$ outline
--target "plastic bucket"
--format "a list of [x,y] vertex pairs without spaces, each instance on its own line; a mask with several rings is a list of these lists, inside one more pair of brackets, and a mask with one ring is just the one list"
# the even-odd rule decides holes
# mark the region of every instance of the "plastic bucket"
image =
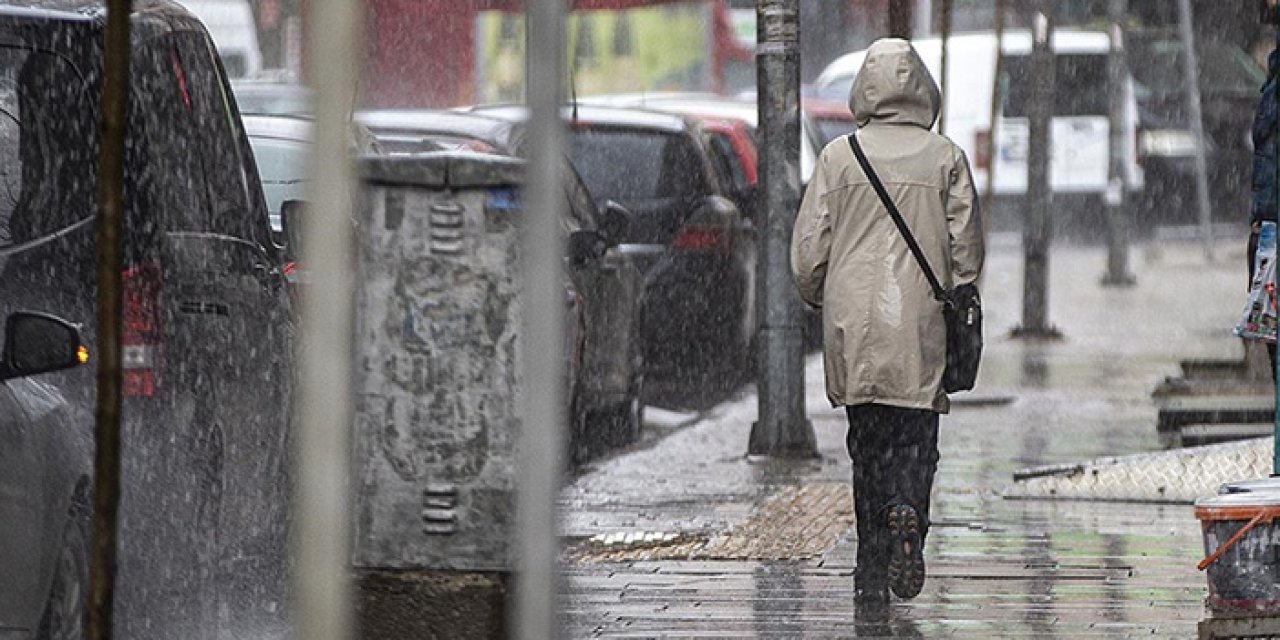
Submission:
[[1280,612],[1280,492],[1264,491],[1248,491],[1220,495],[1200,500],[1195,504],[1195,515],[1201,523],[1206,557],[1197,567],[1207,572],[1209,592],[1208,605],[1216,612]]
[[1280,478],[1270,478],[1264,478],[1231,482],[1220,485],[1217,492],[1219,495],[1241,493],[1247,493],[1277,491],[1280,492]]

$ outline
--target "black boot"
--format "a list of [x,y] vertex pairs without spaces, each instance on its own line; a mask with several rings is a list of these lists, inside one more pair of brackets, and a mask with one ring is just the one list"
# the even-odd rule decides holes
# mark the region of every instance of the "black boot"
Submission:
[[888,582],[894,594],[903,599],[912,599],[921,592],[925,577],[925,567],[923,555],[923,539],[921,521],[917,511],[909,505],[901,504],[892,507],[887,516],[887,528],[890,541],[890,551],[888,567]]

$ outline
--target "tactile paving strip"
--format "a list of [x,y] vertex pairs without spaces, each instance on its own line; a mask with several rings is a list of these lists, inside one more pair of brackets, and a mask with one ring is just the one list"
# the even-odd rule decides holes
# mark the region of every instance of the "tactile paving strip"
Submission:
[[640,532],[618,532],[595,536],[569,549],[568,555],[571,560],[585,562],[652,560],[749,560],[794,561],[817,557],[832,549],[854,522],[851,490],[847,483],[820,482],[781,487],[755,507],[746,521],[723,533]]

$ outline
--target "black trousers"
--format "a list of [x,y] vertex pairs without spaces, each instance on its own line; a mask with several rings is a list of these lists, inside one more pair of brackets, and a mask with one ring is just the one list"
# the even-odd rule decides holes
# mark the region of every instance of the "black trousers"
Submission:
[[939,414],[929,410],[911,409],[874,404],[846,406],[849,425],[847,446],[852,463],[852,480],[858,541],[855,580],[858,590],[884,590],[891,544],[885,523],[888,510],[897,504],[906,504],[915,508],[920,517],[922,540],[928,529],[930,495],[939,456],[937,445]]

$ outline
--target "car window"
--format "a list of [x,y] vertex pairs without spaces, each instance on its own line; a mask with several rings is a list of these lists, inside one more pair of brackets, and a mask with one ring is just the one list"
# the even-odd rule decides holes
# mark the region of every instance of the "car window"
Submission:
[[570,156],[597,204],[609,199],[623,201],[694,197],[706,195],[707,186],[698,149],[688,137],[669,133],[598,128],[576,128],[570,136]]
[[[1107,116],[1109,105],[1107,59],[1106,55],[1084,54],[1065,54],[1055,56],[1055,89],[1053,99],[1053,111],[1056,116]],[[1024,55],[1008,55],[1003,61],[1001,79],[1005,97],[1004,117],[1027,118],[1027,110],[1033,85],[1029,57]]]
[[279,232],[282,228],[279,216],[282,203],[287,200],[300,200],[305,198],[306,183],[305,166],[309,145],[299,141],[257,136],[251,136],[249,140],[254,154],[273,230]]
[[718,171],[722,174],[722,182],[730,184],[735,192],[741,192],[748,188],[747,178],[739,157],[728,137],[721,133],[710,133],[707,142]]
[[590,194],[582,182],[579,175],[567,160],[562,170],[570,216],[573,220],[574,229],[594,229],[598,227],[597,223],[598,209]]
[[17,46],[0,46],[0,246],[31,241],[85,219],[92,213],[96,180],[96,142],[98,135],[95,95],[91,86],[73,63],[58,54]]

